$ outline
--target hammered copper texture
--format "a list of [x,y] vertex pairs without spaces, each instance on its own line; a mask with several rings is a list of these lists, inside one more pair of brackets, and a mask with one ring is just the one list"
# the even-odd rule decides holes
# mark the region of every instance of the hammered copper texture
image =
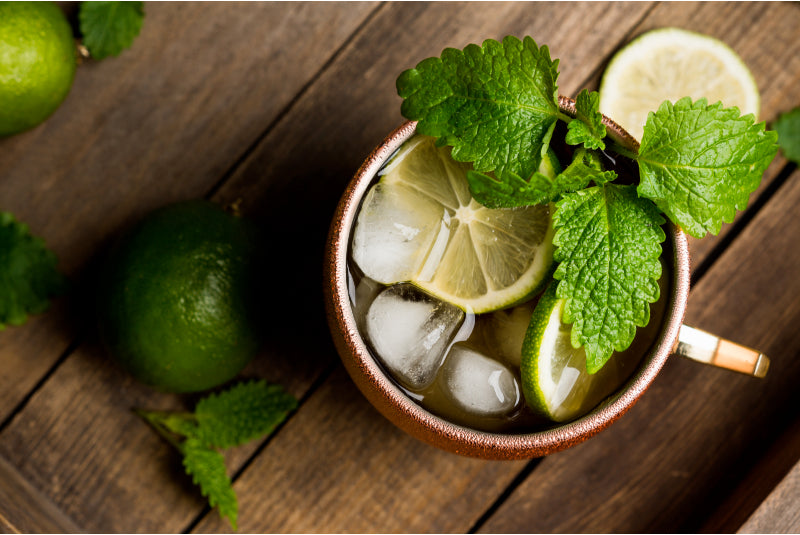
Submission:
[[[347,187],[336,210],[329,234],[325,252],[324,289],[328,321],[335,345],[346,369],[362,393],[380,412],[397,426],[418,439],[453,453],[488,459],[520,459],[542,456],[571,447],[593,436],[615,421],[633,405],[650,385],[668,358],[676,341],[686,308],[689,289],[689,253],[685,233],[669,223],[668,240],[672,250],[672,283],[670,299],[662,328],[653,349],[643,360],[638,370],[618,392],[588,414],[574,421],[545,430],[524,434],[501,434],[478,431],[448,422],[428,412],[403,393],[383,372],[371,355],[358,331],[350,303],[347,278],[347,253],[351,230],[360,201],[376,173],[392,153],[416,131],[416,122],[406,122],[392,133],[371,153]],[[609,134],[615,141],[632,150],[638,149],[638,142],[623,129],[608,118],[603,118]],[[558,97],[561,111],[571,116],[575,114],[575,102],[565,97]]]

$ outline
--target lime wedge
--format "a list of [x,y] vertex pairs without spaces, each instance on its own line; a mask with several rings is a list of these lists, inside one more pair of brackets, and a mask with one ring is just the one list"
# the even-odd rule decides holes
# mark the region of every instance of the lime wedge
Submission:
[[709,104],[721,101],[725,107],[737,106],[742,114],[752,114],[758,118],[760,97],[756,82],[742,59],[726,44],[712,37],[676,28],[663,28],[643,34],[621,49],[612,59],[604,73],[600,87],[599,110],[618,123],[637,139],[641,140],[643,128],[650,111],[656,111],[664,99],[674,102],[687,95],[694,101],[702,97],[707,98]]
[[540,299],[534,311],[522,348],[521,374],[523,391],[528,405],[536,412],[556,422],[562,422],[574,419],[588,412],[615,390],[625,381],[648,347],[636,343],[623,353],[613,353],[611,359],[596,373],[590,376],[586,369],[586,356],[583,348],[574,348],[570,342],[571,326],[561,321],[565,300],[556,298],[556,284],[551,283]]
[[[470,165],[452,161],[447,147],[436,147],[433,138],[417,135],[408,141],[382,171],[382,178],[366,195],[355,225],[352,248],[353,259],[366,276],[384,284],[408,281],[437,297],[467,311],[478,313],[501,309],[522,301],[538,290],[549,275],[552,262],[552,241],[551,206],[537,206],[509,209],[487,209],[472,198],[466,178]],[[547,153],[539,170],[552,176],[559,170],[558,161],[552,153]]]

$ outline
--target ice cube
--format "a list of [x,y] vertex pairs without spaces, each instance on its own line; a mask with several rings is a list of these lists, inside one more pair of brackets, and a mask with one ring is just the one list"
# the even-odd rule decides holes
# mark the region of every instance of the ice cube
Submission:
[[520,388],[515,376],[507,366],[474,350],[467,346],[459,343],[453,345],[442,367],[441,376],[446,395],[463,410],[478,416],[499,416],[510,413],[520,402]]
[[464,312],[457,307],[433,298],[409,284],[399,284],[387,288],[374,299],[367,313],[366,322],[366,335],[377,357],[400,383],[412,390],[420,390],[433,382],[449,345],[464,319]]
[[449,223],[449,215],[441,204],[405,185],[377,183],[366,195],[355,225],[352,249],[353,259],[365,275],[381,283],[388,284],[411,280],[418,272],[425,261],[432,246],[444,228],[449,234],[449,225],[442,221],[445,217]]

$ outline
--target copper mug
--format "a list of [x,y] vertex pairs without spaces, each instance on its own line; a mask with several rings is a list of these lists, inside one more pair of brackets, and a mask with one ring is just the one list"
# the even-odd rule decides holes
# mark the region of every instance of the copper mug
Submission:
[[[337,207],[330,230],[325,253],[324,285],[328,322],[335,345],[346,369],[361,392],[380,412],[397,426],[418,439],[453,453],[488,459],[518,459],[542,456],[576,445],[604,429],[631,408],[653,381],[670,355],[674,354],[759,377],[766,375],[769,361],[763,354],[683,324],[690,286],[690,262],[686,234],[679,228],[668,222],[666,230],[672,280],[665,313],[655,341],[627,382],[591,412],[575,420],[543,430],[513,434],[479,431],[450,422],[426,410],[405,394],[387,375],[373,357],[357,327],[348,291],[347,259],[351,233],[360,203],[376,174],[394,152],[415,133],[417,123],[407,122],[394,131],[369,155],[347,187]],[[638,142],[615,122],[604,116],[608,136],[630,150],[638,150]],[[570,98],[558,97],[562,113],[575,117],[575,103]]]

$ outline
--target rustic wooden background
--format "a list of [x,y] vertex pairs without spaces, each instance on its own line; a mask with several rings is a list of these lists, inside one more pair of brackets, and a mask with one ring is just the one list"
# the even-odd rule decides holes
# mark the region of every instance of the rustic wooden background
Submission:
[[714,35],[732,46],[751,68],[762,94],[762,121],[800,104],[800,7],[797,3],[147,3],[143,30],[132,48],[115,58],[80,65],[70,97],[46,123],[27,133],[0,140],[0,209],[12,212],[45,239],[74,283],[72,292],[25,325],[0,332],[0,531],[217,532],[229,530],[182,472],[178,455],[129,410],[134,406],[158,409],[191,407],[195,399],[157,393],[134,382],[110,363],[97,345],[86,312],[95,262],[110,238],[150,210],[176,200],[204,197],[223,203],[241,199],[243,211],[270,231],[275,289],[270,343],[244,374],[282,383],[302,401],[298,410],[272,438],[230,451],[228,464],[240,502],[241,532],[451,532],[800,531],[800,405],[796,402],[800,376],[800,175],[795,166],[778,156],[746,211],[719,236],[692,242],[693,284],[687,322],[764,351],[773,361],[767,380],[758,380],[672,358],[642,401],[609,430],[566,452],[531,461],[497,462],[460,458],[415,441],[392,426],[365,401],[342,369],[327,332],[321,297],[322,249],[331,214],[346,183],[367,153],[401,120],[394,82],[398,73],[448,46],[460,47],[489,38],[530,35],[560,59],[560,93],[574,96],[582,87],[595,88],[605,65],[616,50],[638,34],[657,27],[677,26]]

